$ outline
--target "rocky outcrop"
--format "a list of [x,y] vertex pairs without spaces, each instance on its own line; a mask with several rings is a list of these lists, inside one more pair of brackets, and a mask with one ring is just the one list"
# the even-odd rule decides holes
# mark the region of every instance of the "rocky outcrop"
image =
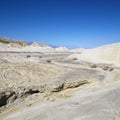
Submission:
[[90,83],[88,81],[84,80],[85,81],[73,82],[67,82],[61,83],[57,84],[59,83],[54,84],[56,83],[49,85],[45,84],[45,85],[38,86],[24,87],[18,87],[16,91],[12,90],[13,89],[5,90],[3,91],[5,92],[1,92],[0,95],[0,107],[1,107],[8,104],[8,103],[12,103],[13,102],[18,98],[26,97],[33,94],[40,93],[49,93],[51,94],[55,92],[59,92],[63,90],[70,89],[72,89],[78,87],[82,85]]
[[5,38],[0,38],[0,43],[8,44],[12,43],[17,44],[22,46],[26,46],[29,45],[25,42],[18,40],[20,41],[16,40],[13,40]]

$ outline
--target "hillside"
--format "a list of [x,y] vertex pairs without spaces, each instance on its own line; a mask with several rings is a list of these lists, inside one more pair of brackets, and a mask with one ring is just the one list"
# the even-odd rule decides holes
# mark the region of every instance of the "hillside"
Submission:
[[116,44],[107,45],[92,49],[85,50],[82,54],[73,54],[68,57],[70,58],[74,58],[74,57],[78,59],[78,61],[84,61],[96,63],[108,63],[119,64],[120,62],[120,43],[116,43]]

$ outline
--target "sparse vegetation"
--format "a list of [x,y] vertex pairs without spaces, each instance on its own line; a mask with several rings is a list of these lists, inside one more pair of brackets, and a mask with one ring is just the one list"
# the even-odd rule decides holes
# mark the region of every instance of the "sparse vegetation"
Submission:
[[107,71],[109,68],[110,67],[107,66],[103,67],[103,70]]
[[77,60],[78,59],[74,57],[73,60]]
[[110,71],[113,71],[115,69],[112,67],[106,66],[102,68],[104,69],[102,70],[108,71],[106,70]]
[[110,69],[109,67],[109,71],[113,71],[115,69],[111,67]]
[[93,68],[97,68],[97,65],[95,64],[90,64],[90,67]]
[[51,60],[47,60],[48,63],[51,63]]
[[42,56],[39,56],[39,58],[42,58]]
[[32,56],[28,55],[25,57],[29,58]]

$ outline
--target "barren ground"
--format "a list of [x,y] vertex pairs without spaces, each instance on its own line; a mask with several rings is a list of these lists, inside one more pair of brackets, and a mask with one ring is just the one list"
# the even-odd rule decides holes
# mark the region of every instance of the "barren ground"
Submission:
[[68,52],[38,52],[18,51],[2,50],[0,53],[0,119],[3,120],[64,120],[120,120],[120,101],[120,68],[111,64],[103,63],[96,64],[88,62],[83,61],[79,61],[78,62],[76,58],[70,59],[67,57],[74,53]]

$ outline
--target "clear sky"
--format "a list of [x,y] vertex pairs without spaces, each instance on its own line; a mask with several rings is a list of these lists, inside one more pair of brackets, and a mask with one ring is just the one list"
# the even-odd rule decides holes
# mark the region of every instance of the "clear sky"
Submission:
[[13,39],[23,40],[31,42],[34,41],[38,41],[42,43],[46,43],[55,46],[65,46],[69,48],[82,47],[87,48],[91,48],[107,44],[118,42],[120,42],[120,0],[0,0],[0,37],[5,37]]

